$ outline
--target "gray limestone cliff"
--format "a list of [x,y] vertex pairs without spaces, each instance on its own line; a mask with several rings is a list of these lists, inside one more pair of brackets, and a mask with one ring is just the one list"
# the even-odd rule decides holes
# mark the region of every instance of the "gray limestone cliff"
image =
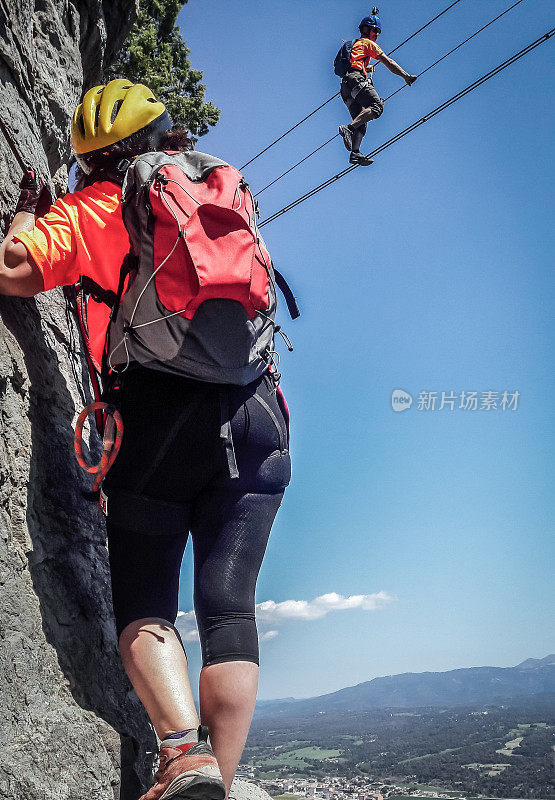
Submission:
[[[113,621],[104,527],[100,512],[80,495],[86,484],[72,452],[72,423],[87,398],[82,387],[87,386],[77,334],[67,317],[61,292],[57,290],[32,299],[0,298],[0,745],[0,798],[11,800],[135,800],[149,783],[157,742],[141,705],[122,669]],[[0,119],[17,144],[22,159],[60,188],[65,185],[69,146],[69,119],[85,88],[92,86],[123,40],[135,16],[135,0],[0,0]],[[4,233],[12,219],[21,172],[4,135],[0,130],[0,217]]]

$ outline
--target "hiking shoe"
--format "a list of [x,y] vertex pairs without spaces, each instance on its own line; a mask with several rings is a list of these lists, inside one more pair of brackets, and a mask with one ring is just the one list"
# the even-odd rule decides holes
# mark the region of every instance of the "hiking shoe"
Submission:
[[351,152],[349,159],[349,163],[359,166],[368,166],[374,163],[372,159],[364,155],[359,152]]
[[154,785],[139,800],[192,800],[224,800],[226,791],[215,756],[208,742],[208,728],[201,725],[196,731],[192,730],[169,744],[170,740],[166,739],[160,747],[159,766],[154,778]]
[[352,133],[346,125],[340,125],[339,128],[339,134],[342,136],[344,144],[347,150],[352,151]]

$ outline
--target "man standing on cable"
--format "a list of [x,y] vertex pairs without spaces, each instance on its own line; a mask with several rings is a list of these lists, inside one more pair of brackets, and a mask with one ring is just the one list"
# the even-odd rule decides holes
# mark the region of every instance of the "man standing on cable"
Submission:
[[[374,161],[360,153],[360,147],[367,128],[367,122],[380,116],[383,111],[383,102],[374,88],[371,75],[375,67],[368,68],[370,60],[374,59],[381,62],[393,73],[403,78],[409,86],[416,81],[417,77],[406,72],[379,47],[376,41],[381,32],[381,20],[376,16],[378,9],[373,9],[373,14],[363,19],[359,26],[360,38],[351,43],[346,43],[340,51],[336,60],[336,74],[342,74],[341,96],[351,115],[353,121],[348,125],[340,125],[339,130],[346,148],[351,152],[349,162],[358,166],[368,166]],[[343,60],[345,64],[343,69],[337,64]]]

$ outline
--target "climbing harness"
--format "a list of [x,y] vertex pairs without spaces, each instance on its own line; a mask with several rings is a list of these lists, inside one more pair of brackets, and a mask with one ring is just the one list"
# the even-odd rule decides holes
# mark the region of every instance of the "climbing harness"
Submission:
[[[80,413],[75,426],[74,447],[77,460],[79,464],[86,472],[95,476],[91,493],[87,493],[88,499],[100,500],[100,490],[102,482],[116,458],[121,446],[124,430],[122,417],[114,405],[104,402],[94,402],[83,409]],[[83,430],[87,417],[93,412],[101,412],[104,416],[104,425],[102,443],[103,451],[98,463],[94,465],[87,460],[83,452]]]
[[[377,155],[413,131],[432,118],[452,105],[466,95],[551,38],[555,33],[555,28],[547,32],[535,41],[497,66],[424,116],[394,136],[379,147],[367,154],[369,158]],[[352,165],[332,177],[273,214],[268,218],[259,223],[260,228],[272,222],[306,200],[318,193],[357,168],[357,165]]]
[[[331,97],[298,122],[270,144],[254,156],[239,168],[241,171],[248,166],[273,147],[279,142],[337,97],[339,96],[340,92],[337,92]],[[450,5],[431,19],[420,28],[400,43],[386,55],[391,55],[432,24],[460,2],[462,0],[455,0]]]
[[[417,76],[419,78],[459,49],[518,5],[524,0],[517,0],[512,5],[499,14],[468,37],[420,72]],[[334,134],[333,136],[273,180],[254,194],[256,198],[265,191],[285,177],[337,138],[339,134]],[[406,88],[406,83],[384,98],[384,103]]]

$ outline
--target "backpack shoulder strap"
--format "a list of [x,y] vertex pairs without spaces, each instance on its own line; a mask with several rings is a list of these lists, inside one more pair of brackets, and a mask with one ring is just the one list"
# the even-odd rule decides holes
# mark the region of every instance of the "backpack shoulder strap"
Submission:
[[113,322],[116,318],[124,291],[126,277],[137,267],[138,261],[138,256],[131,252],[128,252],[125,257],[120,268],[120,272],[117,293],[110,293],[114,295],[114,301],[111,306],[110,321]]
[[107,290],[102,287],[91,278],[87,276],[82,275],[77,285],[81,291],[90,296],[93,301],[103,303],[112,308],[116,300],[116,293],[110,290]]
[[274,267],[275,280],[285,299],[291,319],[296,319],[301,315],[294,295],[289,285],[283,275]]

